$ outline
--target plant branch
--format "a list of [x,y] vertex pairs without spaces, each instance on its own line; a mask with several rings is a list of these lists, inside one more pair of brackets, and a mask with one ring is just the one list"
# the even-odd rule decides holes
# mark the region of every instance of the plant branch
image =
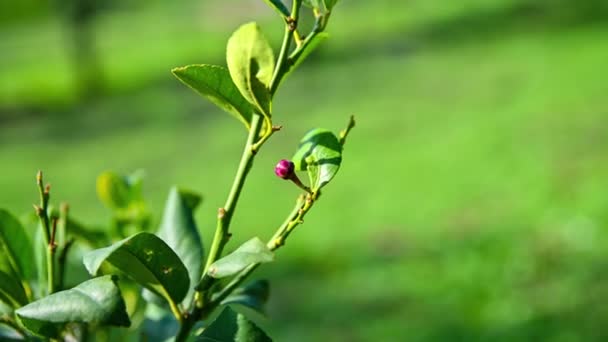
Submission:
[[297,27],[299,16],[299,11],[302,4],[302,0],[293,0],[292,5],[291,17],[285,18],[285,30],[281,49],[277,61],[275,69],[269,88],[271,97],[275,94],[282,79],[289,68],[287,64],[288,60],[289,49]]
[[40,206],[35,206],[36,213],[39,218],[40,219],[44,234],[46,246],[47,279],[47,290],[48,294],[52,294],[55,290],[54,267],[54,254],[56,247],[54,239],[56,227],[56,221],[51,228],[48,207],[50,196],[50,185],[44,186],[42,172],[38,171],[36,179],[40,197]]
[[223,208],[220,208],[218,212],[218,219],[215,234],[206,264],[204,274],[206,274],[211,264],[217,260],[221,255],[224,247],[230,237],[229,227],[241,192],[245,182],[248,173],[253,163],[254,155],[252,151],[252,147],[256,140],[263,122],[260,114],[254,114],[252,120],[247,141],[241,159],[236,175],[226,202]]

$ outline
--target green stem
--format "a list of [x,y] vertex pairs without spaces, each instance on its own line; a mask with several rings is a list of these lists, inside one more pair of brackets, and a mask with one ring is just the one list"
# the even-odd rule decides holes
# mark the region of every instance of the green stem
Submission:
[[[306,214],[312,207],[316,198],[314,194],[307,194],[305,200],[302,195],[297,200],[296,205],[292,211],[287,217],[285,221],[277,230],[274,236],[267,243],[268,248],[273,251],[284,245],[284,241],[295,228],[297,226],[303,222],[303,219]],[[209,304],[212,307],[218,305],[238,287],[260,264],[258,263],[252,263],[240,272],[220,291],[214,296]]]
[[295,30],[296,30],[299,17],[299,11],[303,0],[294,0],[292,3],[292,7],[291,16],[286,19],[285,31],[281,48],[272,79],[269,88],[271,96],[275,94],[283,77],[287,72],[289,68],[287,64],[289,55],[289,51]]
[[48,210],[48,205],[50,197],[50,185],[43,186],[43,181],[42,172],[39,171],[36,178],[40,196],[40,206],[36,208],[36,213],[40,220],[43,228],[46,246],[47,281],[47,290],[48,294],[52,294],[55,290],[54,267],[54,253],[56,248],[54,239],[55,235],[56,223],[53,224],[53,228],[51,228]]
[[224,207],[219,209],[217,225],[215,233],[205,267],[205,275],[210,266],[218,259],[230,237],[229,228],[240,194],[242,190],[248,173],[253,163],[254,155],[252,151],[252,147],[255,143],[263,122],[261,115],[255,114],[252,119],[248,137],[235,178],[232,185],[231,189]]

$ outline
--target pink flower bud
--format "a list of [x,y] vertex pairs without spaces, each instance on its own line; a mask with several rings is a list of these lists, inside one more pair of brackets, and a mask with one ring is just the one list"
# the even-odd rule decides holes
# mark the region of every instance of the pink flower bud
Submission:
[[283,179],[290,179],[293,177],[294,173],[294,163],[288,160],[282,159],[284,160],[279,161],[275,168],[275,174],[279,177]]

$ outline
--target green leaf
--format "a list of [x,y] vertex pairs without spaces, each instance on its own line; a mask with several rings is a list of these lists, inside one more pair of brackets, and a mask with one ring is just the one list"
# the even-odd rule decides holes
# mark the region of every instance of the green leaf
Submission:
[[111,245],[111,246],[91,251],[84,256],[83,261],[86,268],[91,275],[96,275],[104,261],[109,263],[129,276],[144,287],[164,297],[172,303],[176,304],[183,300],[188,291],[190,282],[187,269],[172,249],[161,239],[152,233],[141,232]]
[[292,160],[294,162],[296,170],[307,171],[310,179],[310,185],[313,191],[317,191],[331,180],[339,170],[342,158],[341,154],[342,150],[338,137],[329,130],[321,129],[313,129],[307,133],[301,141],[299,147]]
[[229,296],[221,302],[222,305],[235,304],[239,304],[250,308],[260,313],[264,313],[264,306],[268,299],[270,290],[268,280],[257,280],[242,288],[238,288]]
[[118,175],[112,172],[108,171],[98,176],[96,184],[97,193],[100,200],[108,207],[114,209],[122,209],[126,208],[131,200],[131,198],[129,186],[125,178]]
[[236,313],[227,306],[214,321],[206,328],[203,331],[196,339],[196,341],[205,342],[234,342],[238,327]]
[[269,117],[271,114],[271,97],[268,89],[271,82],[274,70],[274,57],[272,49],[265,37],[263,35],[257,23],[253,22],[243,25],[233,33],[228,42],[227,47],[227,61],[229,72],[234,83],[246,99],[257,107],[264,115]]
[[18,308],[28,303],[27,295],[20,280],[13,275],[0,270],[0,301],[14,308]]
[[229,72],[226,68],[219,66],[203,64],[191,65],[173,69],[172,72],[179,80],[218,106],[218,107],[232,115],[240,121],[249,129],[254,109],[250,103],[242,96],[239,90],[233,82]]
[[[181,191],[174,186],[170,192],[165,208],[160,227],[157,235],[167,243],[179,257],[187,268],[190,281],[190,285],[196,283],[202,275],[202,262],[204,253],[202,244],[194,218],[194,211],[200,200],[200,196],[194,194],[189,192]],[[184,299],[184,303],[189,303],[194,291],[191,287]]]
[[21,322],[27,329],[36,334],[49,337],[57,337],[65,324],[71,322],[80,322],[98,325],[130,326],[130,322],[122,296],[116,282],[116,278],[111,276],[104,276],[84,282],[72,289],[58,292],[31,303],[15,311]]
[[215,278],[221,278],[236,274],[252,263],[265,263],[273,261],[274,255],[268,248],[259,238],[255,237],[238,247],[235,251],[216,261],[209,267],[209,275]]
[[10,270],[13,275],[19,279],[29,279],[33,276],[34,270],[32,263],[33,258],[32,246],[28,238],[26,231],[19,221],[6,210],[0,208],[0,270],[8,271]]
[[277,11],[277,12],[286,17],[290,17],[290,13],[286,6],[285,6],[281,0],[265,0],[269,5]]
[[238,328],[237,333],[235,337],[235,342],[272,342],[272,339],[260,328],[254,323],[241,314],[237,314],[237,324]]

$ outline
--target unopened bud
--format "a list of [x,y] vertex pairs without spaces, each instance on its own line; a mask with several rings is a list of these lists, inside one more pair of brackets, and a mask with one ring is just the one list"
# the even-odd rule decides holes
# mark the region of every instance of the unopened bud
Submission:
[[282,159],[284,160],[279,161],[275,168],[275,174],[279,177],[283,179],[290,179],[293,177],[294,173],[294,163],[288,160]]

